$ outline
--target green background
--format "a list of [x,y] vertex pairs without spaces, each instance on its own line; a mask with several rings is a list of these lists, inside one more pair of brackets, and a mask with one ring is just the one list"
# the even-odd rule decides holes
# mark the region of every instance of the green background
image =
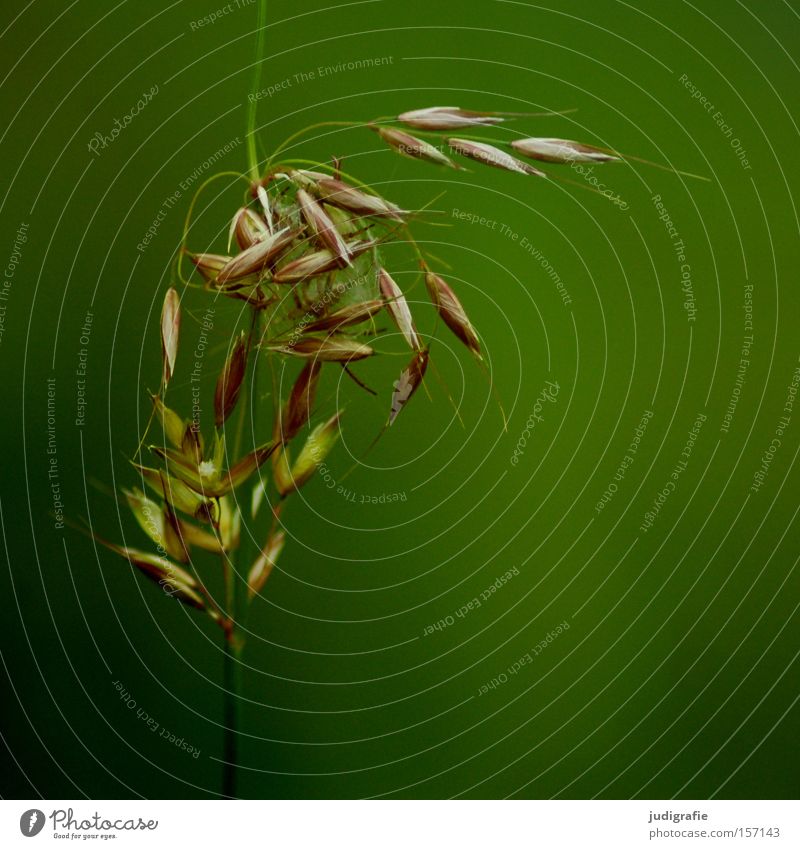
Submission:
[[[797,3],[495,2],[408,4],[378,1],[337,5],[270,2],[262,85],[291,84],[258,103],[261,151],[318,120],[363,121],[433,104],[519,112],[577,109],[568,115],[512,121],[485,135],[574,137],[711,179],[703,182],[634,161],[594,169],[629,208],[609,203],[566,166],[547,169],[582,186],[478,168],[460,174],[399,158],[366,129],[318,131],[294,150],[305,159],[345,156],[345,167],[408,209],[436,209],[415,224],[416,237],[454,269],[449,276],[480,332],[495,389],[508,415],[507,432],[485,373],[439,328],[427,384],[381,442],[343,482],[356,502],[314,480],[284,514],[289,541],[264,598],[253,607],[243,684],[240,794],[249,797],[794,797],[798,786],[798,471],[800,407],[795,408],[759,492],[749,489],[774,436],[798,361],[797,213],[798,15]],[[212,170],[245,170],[246,95],[250,84],[256,6],[235,7],[210,26],[191,26],[220,4],[39,0],[3,23],[1,258],[11,257],[19,224],[29,225],[9,294],[0,354],[3,369],[2,574],[4,797],[212,797],[219,792],[222,651],[217,626],[166,598],[77,531],[54,529],[48,476],[47,379],[55,376],[57,457],[65,514],[110,538],[142,546],[145,540],[108,489],[136,483],[129,464],[160,369],[157,315],[193,189],[182,193],[143,252],[136,248],[168,196],[220,147],[236,142]],[[382,425],[401,358],[387,355],[358,369],[379,399],[328,376],[321,413],[345,405],[344,438],[327,462],[338,482]],[[216,244],[241,196],[241,184],[224,190],[197,226],[195,245]],[[746,284],[752,284],[753,324],[750,362],[728,433],[720,430],[739,370]],[[659,193],[685,245],[697,312],[690,323],[672,241],[651,198]],[[687,466],[650,529],[640,530],[645,515],[671,476],[699,412],[706,416]],[[81,328],[89,308],[95,316],[88,349],[86,425],[74,425]],[[159,93],[98,157],[86,148],[156,84]],[[603,511],[596,510],[646,410],[654,412],[635,458]],[[196,759],[151,731],[118,697],[115,680],[155,722],[201,752]],[[570,626],[505,684],[477,694],[565,620]],[[561,387],[529,434],[517,466],[510,459],[547,379]],[[402,286],[413,283],[413,257],[392,248],[385,260]],[[384,64],[297,80],[295,74],[381,56]],[[454,613],[514,568],[519,573],[464,618]],[[420,286],[409,291],[423,333],[435,328]],[[189,345],[205,301],[192,293],[183,332]],[[220,364],[225,337],[221,312],[208,363]],[[388,505],[358,502],[387,492],[406,496]],[[714,107],[709,112],[680,81],[683,74]],[[745,169],[716,113],[747,153]],[[486,218],[494,227],[455,218],[454,209]],[[546,264],[562,279],[571,303],[561,299]],[[425,635],[428,626],[450,616],[454,624]]]

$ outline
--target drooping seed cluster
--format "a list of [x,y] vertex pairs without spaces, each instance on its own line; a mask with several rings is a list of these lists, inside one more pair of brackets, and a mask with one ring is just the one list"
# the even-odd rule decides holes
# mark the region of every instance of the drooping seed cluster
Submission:
[[[250,599],[260,592],[280,554],[285,538],[278,521],[286,499],[309,481],[337,440],[340,424],[339,412],[312,428],[317,391],[324,364],[335,364],[361,385],[349,365],[375,355],[376,316],[388,316],[411,351],[410,360],[395,382],[386,425],[391,425],[423,382],[430,356],[402,289],[381,262],[381,245],[400,238],[414,246],[430,299],[444,325],[479,361],[482,357],[479,337],[452,286],[433,270],[408,229],[412,214],[341,172],[338,163],[302,170],[281,162],[270,164],[260,180],[252,185],[248,202],[233,214],[224,253],[188,253],[204,288],[216,295],[244,301],[253,314],[252,330],[229,339],[228,355],[218,377],[214,397],[214,432],[207,442],[197,425],[168,407],[164,399],[177,366],[181,317],[180,296],[174,287],[166,293],[161,320],[163,372],[160,391],[153,397],[153,416],[162,426],[164,439],[148,447],[157,464],[134,463],[143,486],[122,492],[141,528],[156,547],[156,555],[98,539],[182,601],[207,613],[232,634],[235,613],[210,595],[193,563],[192,548],[220,555],[224,563],[240,545],[242,512],[255,519],[263,502],[269,500],[273,519],[265,541],[251,565],[243,564]],[[364,125],[400,155],[457,170],[465,169],[454,157],[528,176],[545,177],[545,173],[495,145],[475,139],[450,137],[448,133],[501,124],[512,114],[468,111],[451,106],[403,112],[394,122],[416,132],[383,123]],[[233,449],[227,430],[256,357],[297,357],[305,362],[285,402],[277,403],[270,441],[228,461]],[[607,162],[620,158],[615,153],[568,140],[549,138],[514,139],[509,148],[521,156],[548,163]],[[251,480],[271,458],[270,484]],[[293,445],[304,430],[308,430],[299,451]],[[242,498],[240,488],[250,485],[249,498]]]

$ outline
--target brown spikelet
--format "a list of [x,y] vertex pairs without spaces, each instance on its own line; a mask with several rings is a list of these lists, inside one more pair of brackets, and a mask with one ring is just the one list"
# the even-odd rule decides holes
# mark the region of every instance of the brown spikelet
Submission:
[[432,272],[428,271],[425,276],[426,285],[432,301],[436,307],[442,319],[450,330],[481,360],[480,344],[476,333],[462,305],[450,286],[440,277]]
[[410,309],[404,295],[393,279],[384,269],[380,268],[378,272],[378,279],[381,292],[386,300],[387,308],[408,344],[413,350],[420,351],[422,347],[420,340],[414,325]]
[[198,584],[194,577],[175,563],[164,557],[155,555],[132,548],[114,544],[93,533],[94,538],[100,543],[129,561],[131,565],[135,567],[151,580],[159,584],[165,593],[192,607],[202,610],[206,609],[205,603],[196,590]]
[[254,211],[247,207],[242,207],[237,212],[232,221],[231,226],[230,236],[235,238],[238,245],[241,250],[251,247],[266,236],[270,235],[270,231],[262,218],[257,215]]
[[163,373],[163,385],[167,385],[173,373],[178,351],[179,334],[181,318],[180,305],[180,298],[176,290],[170,286],[167,292],[163,304],[161,316],[161,330]]
[[220,284],[246,277],[255,273],[261,272],[265,266],[278,258],[289,246],[297,235],[299,231],[292,231],[288,227],[272,235],[267,236],[244,250],[230,261],[221,269],[216,278],[216,282]]
[[189,254],[191,260],[203,278],[209,281],[215,280],[218,274],[231,260],[230,256],[208,253],[199,253],[195,254]]
[[184,456],[193,462],[198,463],[202,461],[204,450],[204,442],[201,431],[195,427],[193,423],[186,422],[180,444],[180,449]]
[[267,345],[268,349],[289,355],[294,356],[319,360],[323,362],[348,362],[365,358],[373,355],[374,351],[370,346],[358,342],[348,336],[338,335],[330,335],[324,338],[308,336],[291,343]]
[[369,319],[386,306],[382,300],[368,300],[362,302],[346,306],[327,315],[306,324],[303,329],[308,332],[314,332],[326,330],[336,330],[363,322]]
[[[342,262],[339,255],[327,249],[312,252],[290,262],[275,271],[272,277],[272,282],[284,284],[301,282],[324,275],[341,267]],[[374,240],[366,241],[353,240],[347,243],[347,249],[350,257],[354,258],[372,248],[377,244]]]
[[215,424],[218,429],[222,426],[236,405],[244,379],[247,361],[247,345],[245,337],[242,333],[231,351],[219,376],[216,385],[214,402],[215,412]]
[[451,149],[458,154],[490,166],[518,173],[543,177],[547,177],[545,173],[517,159],[501,149],[485,143],[453,138],[448,138],[448,143]]
[[306,190],[300,188],[296,194],[296,200],[305,221],[318,238],[324,248],[328,249],[333,254],[344,264],[350,264],[350,253],[346,243],[330,218],[320,204],[316,202]]
[[331,179],[322,179],[317,182],[317,189],[322,197],[329,203],[361,216],[389,217],[394,220],[401,221],[404,213],[399,207],[380,197],[363,192],[339,180]]
[[554,138],[528,138],[513,140],[511,145],[514,150],[525,156],[542,161],[556,163],[585,162],[602,162],[619,161],[620,157],[612,154],[602,149],[574,141]]
[[405,112],[398,116],[397,120],[409,126],[426,130],[445,130],[501,123],[505,119],[495,113],[480,112],[465,110],[455,107],[431,107]]
[[436,147],[428,142],[417,138],[403,131],[386,127],[373,127],[383,140],[399,153],[408,157],[455,169],[461,168],[457,164]]
[[308,423],[312,411],[321,372],[322,365],[319,360],[310,360],[303,368],[294,384],[284,412],[283,420],[280,424],[284,431],[280,435],[282,439],[288,442],[295,436],[298,431]]
[[164,546],[170,557],[182,563],[187,563],[190,559],[190,553],[184,538],[179,520],[173,509],[169,503],[165,501],[163,509]]

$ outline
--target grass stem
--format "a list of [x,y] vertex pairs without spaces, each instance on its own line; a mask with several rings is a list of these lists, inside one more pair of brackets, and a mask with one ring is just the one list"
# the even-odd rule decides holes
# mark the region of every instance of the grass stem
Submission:
[[223,686],[223,723],[224,729],[222,794],[229,798],[237,798],[238,736],[240,681],[240,650],[237,645],[235,632],[232,627],[226,635],[224,655]]
[[257,32],[253,78],[248,107],[247,130],[246,136],[249,173],[253,182],[258,181],[260,174],[255,132],[258,95],[261,77],[261,67],[263,59],[267,15],[266,10],[266,0],[259,0]]

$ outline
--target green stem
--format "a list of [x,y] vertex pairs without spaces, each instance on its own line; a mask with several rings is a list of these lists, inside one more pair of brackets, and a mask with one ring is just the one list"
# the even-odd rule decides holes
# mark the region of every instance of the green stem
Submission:
[[236,798],[236,783],[238,760],[238,732],[240,681],[240,649],[236,643],[234,633],[232,629],[226,636],[224,656],[223,684],[224,694],[224,710],[223,722],[224,730],[222,794],[230,798]]
[[[222,791],[224,796],[235,797],[238,756],[237,747],[241,677],[241,658],[244,642],[239,629],[244,616],[247,599],[247,575],[251,559],[250,533],[243,527],[239,551],[222,554],[226,588],[227,623],[224,662],[224,715],[223,772]],[[253,436],[257,443],[258,438],[256,421],[259,402],[257,378],[258,374],[258,335],[260,331],[260,311],[253,309],[248,345],[248,372],[252,374],[251,383],[253,390],[251,395],[245,387],[238,402],[240,406],[232,458],[238,459],[242,453],[245,424],[249,411],[252,417]],[[245,497],[244,503],[250,503]]]
[[258,181],[260,175],[255,132],[258,96],[261,76],[261,66],[263,58],[267,15],[266,14],[266,0],[260,0],[258,11],[257,35],[253,76],[248,109],[247,130],[247,148],[249,172],[253,182]]
[[[224,727],[222,793],[225,797],[236,798],[237,787],[239,706],[241,683],[241,669],[240,664],[243,645],[237,632],[237,616],[240,612],[242,596],[246,602],[246,572],[243,580],[238,573],[236,560],[240,569],[246,569],[246,561],[241,556],[234,559],[232,552],[227,574],[228,620],[225,638],[223,680],[223,723]],[[258,93],[261,76],[261,67],[264,51],[266,22],[267,18],[266,0],[259,0],[257,30],[253,76],[248,108],[246,137],[249,174],[252,181],[257,181],[260,175],[255,133]],[[248,358],[255,369],[258,351],[253,338],[259,324],[257,310],[252,320]],[[238,456],[241,447],[242,427],[248,406],[246,398],[242,398],[239,425],[234,456]]]

